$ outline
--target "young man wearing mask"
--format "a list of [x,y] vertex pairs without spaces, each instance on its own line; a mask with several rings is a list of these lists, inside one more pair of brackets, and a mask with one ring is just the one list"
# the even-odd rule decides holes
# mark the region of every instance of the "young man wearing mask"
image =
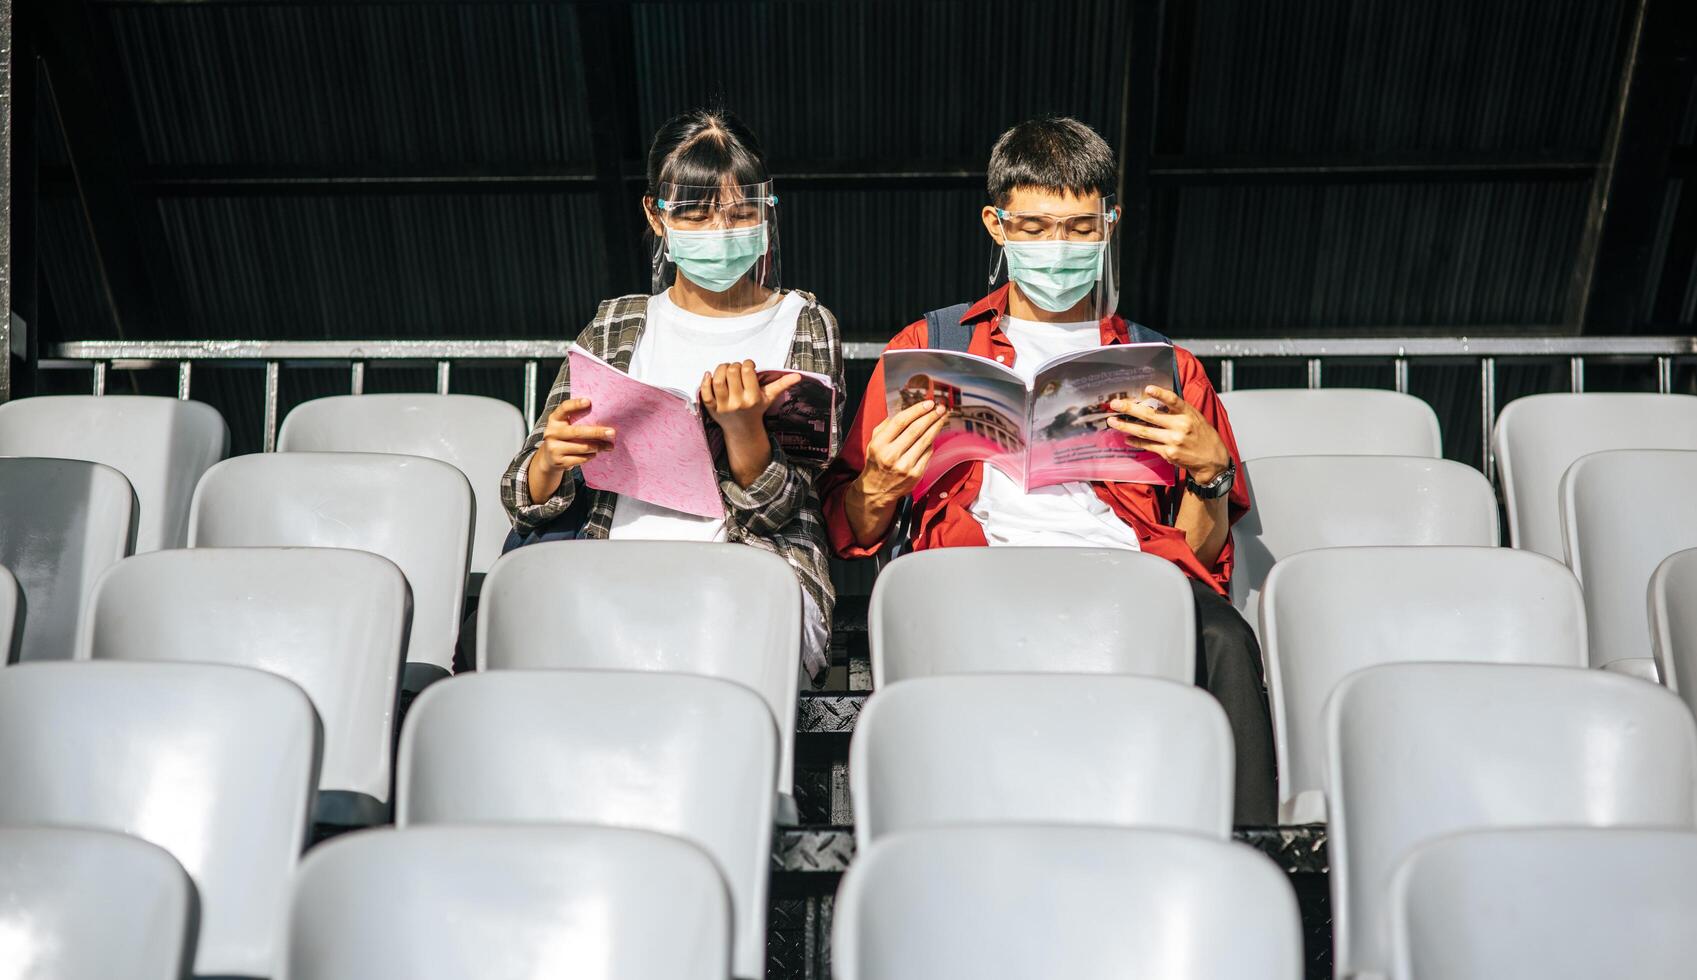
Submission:
[[[1126,483],[1070,483],[1027,492],[999,471],[979,463],[954,467],[912,502],[909,526],[912,549],[990,545],[1106,547],[1144,551],[1173,561],[1191,580],[1198,622],[1197,681],[1222,703],[1231,723],[1236,751],[1236,823],[1272,824],[1276,813],[1273,746],[1258,644],[1252,630],[1227,599],[1232,563],[1231,525],[1250,507],[1229,423],[1202,366],[1190,352],[1175,347],[1178,393],[1150,387],[1141,399],[1118,399],[1109,406],[1126,417],[1109,421],[1133,444],[1174,463],[1182,479],[1172,488]],[[987,181],[991,203],[981,210],[983,225],[998,249],[990,280],[994,286],[1005,259],[1008,281],[967,309],[960,322],[972,328],[969,352],[999,361],[1029,379],[1042,362],[1070,350],[1159,337],[1116,314],[1118,269],[1113,257],[1120,211],[1110,195],[1117,175],[1113,153],[1097,132],[1071,118],[1041,118],[1019,124],[1002,135],[993,147]],[[881,361],[836,461],[822,479],[823,510],[833,549],[844,558],[874,556],[887,547],[901,502],[919,483],[947,413],[926,401],[888,417]],[[923,318],[896,335],[885,350],[933,347]],[[1149,398],[1162,403],[1164,412],[1146,406]]]

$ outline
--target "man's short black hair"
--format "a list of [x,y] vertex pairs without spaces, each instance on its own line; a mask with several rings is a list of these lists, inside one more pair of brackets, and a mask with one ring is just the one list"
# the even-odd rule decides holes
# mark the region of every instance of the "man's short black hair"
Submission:
[[1107,195],[1113,193],[1117,176],[1116,160],[1106,141],[1090,127],[1071,117],[1040,117],[1020,123],[1002,133],[993,147],[987,173],[987,186],[991,201],[1001,206],[1016,188],[1028,187],[1055,192],[1069,192],[1081,196],[1093,194]]

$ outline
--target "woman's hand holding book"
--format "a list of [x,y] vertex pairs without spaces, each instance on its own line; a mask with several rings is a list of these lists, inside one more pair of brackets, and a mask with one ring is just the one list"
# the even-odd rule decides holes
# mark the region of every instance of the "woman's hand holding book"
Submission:
[[771,462],[771,448],[764,424],[765,414],[782,394],[801,380],[800,374],[788,374],[764,385],[760,384],[753,360],[745,360],[739,363],[726,363],[703,375],[699,393],[701,404],[719,425],[724,434],[727,460],[733,477],[740,486],[748,487]]
[[531,460],[527,476],[532,500],[541,502],[553,494],[567,474],[598,454],[612,448],[615,435],[614,429],[602,426],[578,424],[575,420],[591,407],[589,399],[568,399],[561,402],[548,417],[542,440]]

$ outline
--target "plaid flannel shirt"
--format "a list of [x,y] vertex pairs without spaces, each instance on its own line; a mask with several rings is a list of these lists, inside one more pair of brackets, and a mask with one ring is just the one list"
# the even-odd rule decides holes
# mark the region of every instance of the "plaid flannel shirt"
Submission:
[[[719,483],[726,510],[727,539],[770,551],[789,562],[805,591],[829,625],[835,597],[828,566],[828,547],[815,484],[819,468],[789,461],[774,442],[770,465],[746,488],[737,485],[723,459],[718,460]],[[576,478],[565,479],[551,497],[538,503],[529,496],[528,461],[541,442],[549,414],[570,395],[570,361],[565,359],[550,390],[540,417],[503,477],[501,497],[514,526],[521,534],[535,531],[566,512],[579,492],[590,494],[588,516],[581,533],[587,538],[606,539],[613,519],[617,494],[583,487]],[[831,455],[835,456],[843,427],[842,399],[846,394],[836,318],[809,293],[797,291],[808,302],[800,312],[786,368],[829,375],[838,392]],[[591,322],[576,339],[577,344],[626,373],[645,326],[648,295],[634,294],[603,302]],[[803,666],[811,678],[820,679],[828,666],[822,652],[809,651]]]

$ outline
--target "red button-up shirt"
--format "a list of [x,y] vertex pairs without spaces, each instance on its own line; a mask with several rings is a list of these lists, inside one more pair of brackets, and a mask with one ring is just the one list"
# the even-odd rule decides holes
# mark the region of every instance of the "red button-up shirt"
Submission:
[[[1171,560],[1190,576],[1211,585],[1220,595],[1228,594],[1234,547],[1229,537],[1214,562],[1203,564],[1189,547],[1183,531],[1163,522],[1168,503],[1176,514],[1178,489],[1131,483],[1094,482],[1090,486],[1121,520],[1134,529],[1143,551]],[[838,457],[822,478],[823,507],[832,547],[843,558],[875,556],[885,543],[862,546],[856,542],[844,510],[843,494],[864,466],[866,445],[873,429],[887,417],[883,364],[880,360]],[[935,482],[914,505],[913,549],[987,545],[983,529],[970,510],[983,484],[983,463],[960,464]],[[1229,420],[1200,362],[1184,348],[1174,348],[1181,397],[1218,431],[1240,473],[1228,498],[1229,520],[1234,523],[1249,509],[1249,498]],[[968,351],[1013,366],[1015,350],[1000,325],[1007,312],[1007,285],[974,304],[962,322],[977,322]],[[886,351],[928,347],[928,328],[922,319],[908,326],[886,346]],[[1129,331],[1124,319],[1115,314],[1100,321],[1102,344],[1128,343]]]

